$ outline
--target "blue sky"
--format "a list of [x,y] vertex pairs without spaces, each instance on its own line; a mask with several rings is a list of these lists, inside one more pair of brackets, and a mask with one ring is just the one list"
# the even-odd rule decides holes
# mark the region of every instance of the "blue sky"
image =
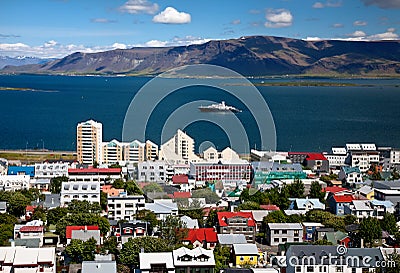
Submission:
[[229,0],[77,0],[0,0],[0,56],[15,56],[62,57],[77,51],[90,52],[102,51],[117,48],[127,48],[137,46],[160,46],[183,45],[205,42],[212,39],[227,39],[253,35],[263,35],[287,37],[301,39],[341,39],[364,40],[399,39],[400,13],[400,0]]

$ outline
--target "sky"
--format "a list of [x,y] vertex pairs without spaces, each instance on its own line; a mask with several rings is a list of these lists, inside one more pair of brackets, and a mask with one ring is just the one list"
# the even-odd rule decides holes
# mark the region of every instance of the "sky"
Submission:
[[96,52],[114,49],[149,46],[172,46],[205,43],[210,40],[239,38],[243,36],[261,35],[285,37],[308,40],[330,39],[367,40],[399,39],[400,15],[400,0],[227,0],[0,0],[0,56],[28,56],[46,58],[60,58],[75,52]]

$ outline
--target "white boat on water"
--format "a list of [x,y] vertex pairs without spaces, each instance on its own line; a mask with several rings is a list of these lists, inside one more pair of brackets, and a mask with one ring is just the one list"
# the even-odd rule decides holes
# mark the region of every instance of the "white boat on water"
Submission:
[[227,105],[226,106],[225,101],[220,102],[222,103],[207,105],[209,106],[199,106],[198,109],[203,112],[232,112],[237,113],[242,111],[232,106]]

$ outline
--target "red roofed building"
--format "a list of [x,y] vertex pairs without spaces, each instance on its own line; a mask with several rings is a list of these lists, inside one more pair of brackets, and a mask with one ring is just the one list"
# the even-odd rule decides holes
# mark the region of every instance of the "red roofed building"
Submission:
[[193,245],[194,248],[198,247],[202,247],[208,249],[214,249],[218,241],[217,234],[217,232],[213,229],[215,228],[199,228],[197,229],[188,229],[188,235],[183,241],[184,244],[189,244]]
[[191,192],[174,192],[173,195],[173,199],[186,199],[191,198]]
[[356,198],[352,195],[338,195],[334,194],[330,196],[327,201],[328,201],[329,207],[331,212],[339,216],[344,215],[344,207],[352,202]]
[[99,227],[97,226],[67,226],[66,229],[66,236],[67,240],[72,238],[72,231],[75,230],[99,230]]
[[294,163],[299,163],[306,167],[307,167],[314,171],[318,173],[328,173],[329,171],[329,162],[327,158],[321,153],[303,152],[289,152],[288,155],[289,159]]
[[218,234],[244,234],[248,243],[255,243],[256,225],[256,221],[255,221],[251,212],[217,212],[218,224],[217,223],[218,229]]
[[22,226],[19,230],[18,238],[21,239],[33,239],[38,238],[40,241],[39,245],[40,247],[43,246],[44,226],[32,226],[24,225],[26,226]]
[[281,210],[280,209],[278,206],[274,205],[260,205],[260,208],[264,210],[271,211]]
[[120,168],[69,168],[68,171],[69,181],[72,182],[76,181],[77,182],[81,181],[90,182],[99,182],[103,185],[108,183],[112,183],[116,179],[122,178],[122,169]]
[[28,205],[27,207],[26,205],[25,212],[25,220],[27,221],[31,220],[31,218],[35,209],[37,206]]
[[190,191],[195,188],[193,187],[195,186],[194,183],[189,183],[189,180],[188,176],[183,174],[178,174],[180,175],[174,175],[172,178],[172,185],[177,186],[179,186],[180,190],[183,191]]

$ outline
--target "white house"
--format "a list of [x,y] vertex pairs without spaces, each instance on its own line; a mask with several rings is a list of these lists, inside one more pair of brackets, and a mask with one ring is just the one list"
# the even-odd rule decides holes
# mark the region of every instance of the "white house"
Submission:
[[284,243],[303,242],[303,226],[299,223],[269,223],[267,229],[266,236],[267,240],[267,244],[271,246],[276,246]]
[[40,179],[52,178],[57,177],[68,176],[68,168],[70,167],[69,163],[65,162],[44,162],[42,163],[35,163],[35,178]]
[[100,182],[63,182],[61,188],[61,196],[60,200],[61,206],[67,205],[73,200],[77,200],[81,201],[85,200],[91,203],[100,203]]
[[338,179],[342,181],[344,181],[349,184],[352,184],[359,183],[363,182],[363,178],[359,167],[355,167],[343,166],[340,171],[338,175]]
[[168,165],[166,161],[160,160],[156,160],[158,161],[146,161],[140,162],[138,163],[137,180],[139,182],[154,182],[165,183],[167,179],[167,171]]
[[0,190],[9,191],[13,191],[25,189],[29,189],[30,187],[30,176],[28,175],[1,175],[0,178]]
[[175,269],[173,256],[172,252],[163,252],[145,253],[141,252],[140,254],[139,252],[139,267],[142,273],[158,272],[169,273],[175,273]]
[[125,193],[123,193],[118,196],[108,196],[107,201],[108,220],[132,220],[136,218],[135,216],[138,210],[145,208],[145,199],[143,195],[128,195]]
[[155,213],[158,220],[164,220],[169,215],[177,216],[178,214],[178,207],[176,203],[174,203],[172,199],[156,199],[155,198],[154,203],[145,203],[145,209],[149,210]]

